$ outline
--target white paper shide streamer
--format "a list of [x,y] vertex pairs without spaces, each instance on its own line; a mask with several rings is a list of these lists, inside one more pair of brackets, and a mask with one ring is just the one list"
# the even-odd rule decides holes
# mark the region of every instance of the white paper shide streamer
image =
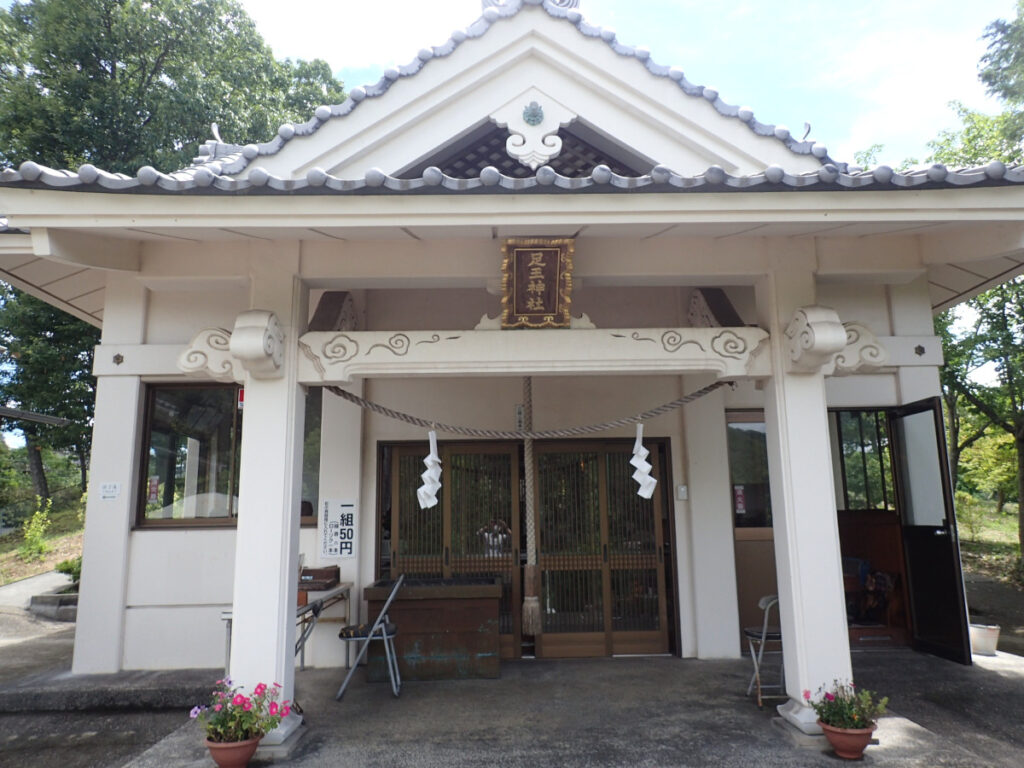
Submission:
[[433,429],[429,434],[429,455],[422,461],[427,468],[421,475],[423,485],[417,489],[417,497],[420,508],[425,509],[436,506],[438,502],[437,494],[441,487],[440,477],[441,473],[441,462],[438,455],[436,433]]
[[633,457],[629,462],[636,469],[631,478],[639,484],[638,495],[646,499],[651,499],[658,481],[650,475],[653,465],[647,461],[650,451],[643,446],[643,424],[639,422],[636,426],[636,438],[633,450]]

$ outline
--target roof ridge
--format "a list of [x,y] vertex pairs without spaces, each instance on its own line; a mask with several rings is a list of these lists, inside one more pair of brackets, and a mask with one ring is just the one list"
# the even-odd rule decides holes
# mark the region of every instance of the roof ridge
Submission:
[[829,155],[826,147],[816,142],[795,139],[786,126],[759,122],[752,108],[730,104],[722,100],[717,89],[691,83],[680,68],[657,64],[646,47],[622,45],[613,29],[592,24],[573,5],[561,0],[504,0],[504,2],[486,7],[480,17],[464,29],[456,30],[442,45],[422,48],[407,65],[387,68],[377,82],[354,87],[341,104],[317,106],[312,117],[304,123],[284,123],[278,128],[277,136],[266,142],[242,145],[225,143],[216,139],[204,142],[192,167],[219,163],[223,173],[238,174],[258,157],[277,154],[292,138],[311,135],[331,119],[347,116],[365,100],[383,96],[398,80],[415,76],[432,60],[449,56],[463,43],[470,39],[480,38],[497,22],[514,17],[527,6],[542,8],[550,17],[571,23],[584,37],[601,39],[618,55],[639,60],[653,76],[672,79],[686,95],[707,100],[721,115],[739,120],[758,136],[776,138],[796,155],[813,155],[825,165],[830,163],[845,168],[846,164],[834,161]]

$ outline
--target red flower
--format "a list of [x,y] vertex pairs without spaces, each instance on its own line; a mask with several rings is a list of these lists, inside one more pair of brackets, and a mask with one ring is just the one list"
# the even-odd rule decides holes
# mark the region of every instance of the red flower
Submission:
[[830,702],[834,701],[836,697],[831,693],[827,692],[825,694],[825,699]]

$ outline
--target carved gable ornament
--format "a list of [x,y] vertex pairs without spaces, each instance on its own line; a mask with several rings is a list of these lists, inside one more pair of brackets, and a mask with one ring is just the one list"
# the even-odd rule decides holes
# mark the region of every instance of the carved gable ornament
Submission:
[[501,107],[490,115],[491,120],[500,128],[508,128],[510,135],[505,145],[508,155],[534,170],[548,163],[561,153],[563,142],[556,134],[560,128],[568,125],[578,118],[576,114],[536,88],[530,88]]
[[573,239],[511,239],[504,243],[502,273],[503,304],[502,328],[569,328],[571,322],[570,313],[574,243]]

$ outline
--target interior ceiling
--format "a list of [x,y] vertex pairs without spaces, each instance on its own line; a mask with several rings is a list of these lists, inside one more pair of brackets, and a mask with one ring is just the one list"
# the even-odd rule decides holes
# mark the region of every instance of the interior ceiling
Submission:
[[[563,227],[514,227],[496,226],[352,228],[216,228],[90,229],[92,235],[145,241],[180,242],[299,239],[313,241],[378,240],[434,240],[468,238],[500,240],[510,237],[553,237],[647,239],[674,237],[728,238],[840,236],[869,238],[873,235],[927,233],[932,234],[962,229],[962,225],[935,223],[785,223],[756,224],[723,222],[688,225],[642,224],[619,225],[599,224],[567,229]],[[102,324],[106,273],[0,249],[0,278],[63,308],[82,319],[97,325]],[[937,311],[950,307],[993,285],[1024,273],[1024,251],[957,264],[937,264],[929,267],[928,274],[933,308]],[[9,237],[29,238],[23,235],[3,235]]]

